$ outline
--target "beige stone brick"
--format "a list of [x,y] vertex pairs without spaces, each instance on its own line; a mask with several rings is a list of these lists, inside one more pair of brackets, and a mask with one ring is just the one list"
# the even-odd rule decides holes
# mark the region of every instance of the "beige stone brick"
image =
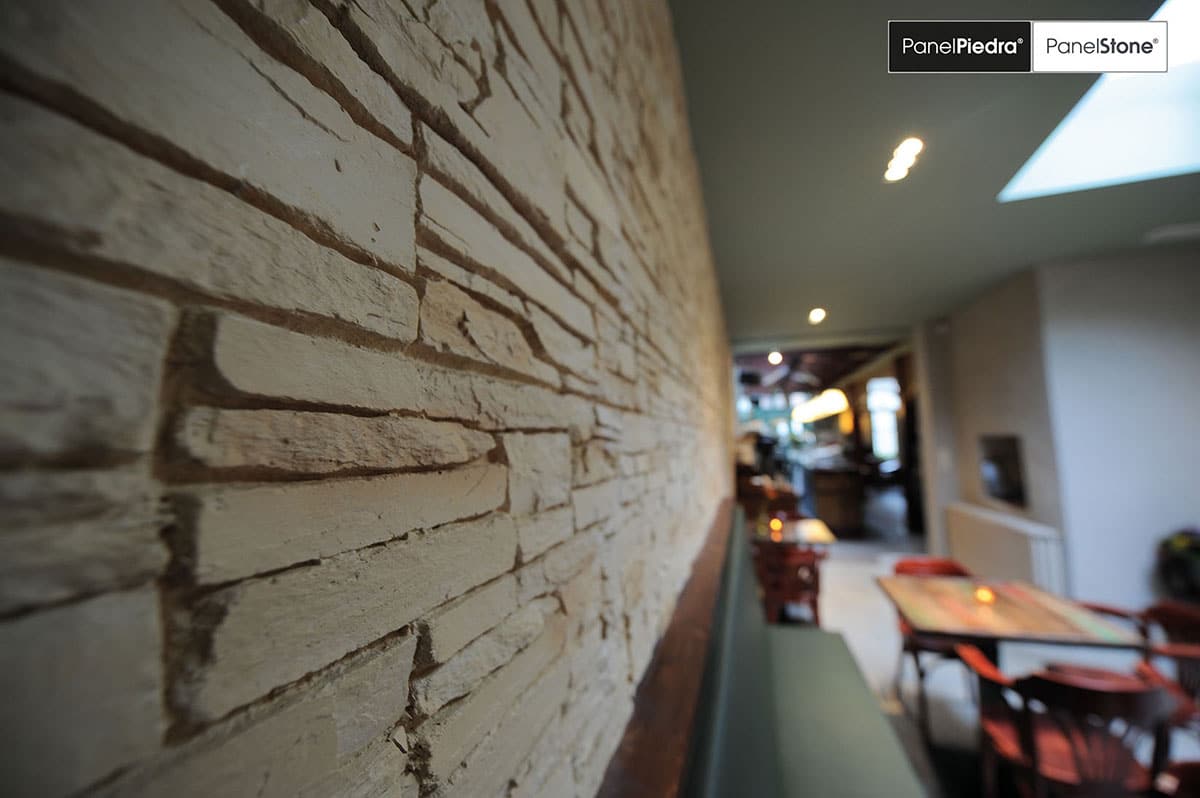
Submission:
[[561,107],[561,94],[562,76],[557,57],[546,40],[531,8],[526,2],[498,2],[497,8],[515,39],[514,44],[505,47],[506,64],[511,74],[516,73],[530,83],[530,92],[546,112],[557,114]]
[[146,452],[151,447],[156,417],[155,405],[174,313],[167,303],[87,280],[52,272],[0,257],[0,384],[0,461],[42,460],[97,452]]
[[216,317],[212,356],[214,369],[229,386],[244,394],[377,410],[414,410],[436,419],[468,419],[486,429],[568,428],[574,438],[587,439],[595,422],[591,405],[578,397],[557,393],[544,387],[462,372],[391,353],[373,350],[330,339],[312,337],[242,317],[222,314]]
[[413,161],[356,126],[335,101],[256,47],[229,17],[205,0],[179,0],[143,5],[135,0],[108,1],[36,0],[7,13],[0,48],[7,58],[46,80],[68,86],[95,101],[123,124],[168,142],[232,181],[276,198],[305,216],[310,224],[397,267],[411,269],[415,266],[413,224],[415,168]]
[[428,769],[435,780],[444,782],[478,743],[500,722],[526,689],[564,651],[565,621],[560,615],[546,619],[546,626],[540,636],[507,664],[492,674],[465,698],[446,707],[438,714],[422,723],[415,731],[416,738],[422,745]]
[[433,179],[421,179],[419,187],[422,211],[420,224],[446,246],[493,271],[531,299],[559,317],[562,322],[586,337],[594,336],[595,330],[591,313],[587,305],[532,258],[505,238],[494,225],[451,191]]
[[516,551],[516,528],[507,516],[493,515],[481,520],[446,526],[382,546],[349,553],[272,577],[248,581],[213,593],[204,601],[225,614],[210,635],[209,656],[198,672],[189,699],[189,709],[197,718],[214,718],[335,661],[346,654],[399,629],[440,604],[511,569]]
[[431,170],[446,181],[455,185],[470,198],[487,209],[508,237],[522,247],[535,253],[539,262],[563,280],[568,279],[567,271],[528,222],[510,203],[488,178],[468,158],[433,131],[425,129],[426,154]]
[[438,275],[465,289],[484,296],[521,315],[526,315],[526,304],[513,293],[445,258],[419,245],[417,251],[419,267],[422,271]]
[[11,95],[0,96],[0,124],[6,143],[0,151],[0,208],[13,215],[35,219],[68,233],[54,235],[52,244],[81,257],[100,257],[125,264],[193,291],[225,301],[239,301],[336,320],[400,341],[414,340],[417,324],[417,295],[411,285],[381,270],[354,262],[332,249],[319,245],[290,225],[201,180],[189,178],[61,116]]
[[300,788],[298,793],[291,793],[299,798],[418,798],[420,790],[416,776],[407,770],[408,758],[391,741],[381,740],[372,743],[353,757]]
[[553,361],[586,379],[593,379],[596,373],[595,347],[567,330],[552,317],[532,303],[528,307],[528,318],[538,339],[548,355]]
[[596,549],[596,540],[594,535],[580,533],[574,536],[548,551],[544,556],[544,574],[548,582],[554,585],[562,585],[575,575],[593,559]]
[[185,798],[220,795],[259,795],[271,797],[353,795],[371,796],[390,795],[389,782],[402,778],[408,759],[387,737],[387,733],[403,714],[416,639],[410,635],[356,655],[332,668],[319,680],[223,721],[196,737],[120,777],[101,794],[133,797],[171,795]]
[[557,387],[562,381],[554,367],[537,358],[525,336],[515,322],[501,314],[486,308],[449,282],[431,280],[426,285],[421,307],[421,341],[437,349],[522,373]]
[[570,497],[571,450],[569,435],[558,433],[535,434],[512,433],[502,436],[509,464],[509,498],[511,511],[515,514],[528,514],[547,509],[566,503]]
[[577,488],[572,491],[572,500],[574,506],[576,529],[585,529],[616,511],[621,501],[622,480],[615,479],[589,486]]
[[542,730],[559,712],[568,690],[568,675],[565,661],[560,660],[542,673],[525,694],[517,700],[508,714],[450,777],[445,785],[434,794],[441,796],[464,795],[497,795],[505,789]]
[[427,716],[435,713],[449,702],[468,693],[489,674],[512,659],[517,653],[535,639],[543,629],[546,615],[557,609],[557,602],[552,599],[543,599],[523,606],[495,627],[471,642],[438,668],[414,680],[412,684],[412,704],[416,712]]
[[541,796],[575,796],[573,774],[567,752],[569,741],[563,739],[561,714],[554,714],[545,725],[525,759],[512,778],[513,785],[508,798],[537,798]]
[[483,514],[499,507],[504,501],[508,470],[498,465],[476,465],[451,470],[303,484],[200,488],[179,494],[195,508],[194,534],[195,576],[201,582],[223,582],[395,539],[409,532]]
[[528,561],[536,557],[552,546],[570,537],[574,532],[573,513],[570,506],[564,506],[530,516],[519,517],[515,519],[518,527],[518,537],[522,559]]
[[516,578],[507,574],[440,607],[420,623],[423,637],[419,658],[423,664],[442,663],[484,632],[494,627],[517,608]]
[[0,612],[7,612],[148,581],[158,575],[167,563],[167,551],[158,536],[167,519],[159,503],[158,489],[145,469],[134,467],[116,470],[20,471],[0,475],[0,586]]
[[495,446],[493,436],[452,423],[431,421],[422,418],[393,416],[365,417],[328,413],[279,410],[239,410],[199,407],[188,410],[180,420],[175,440],[188,457],[207,466],[221,468],[254,467],[293,473],[333,473],[346,470],[395,470],[418,467],[424,468],[462,464],[480,457]]
[[596,439],[573,448],[573,486],[578,487],[586,486],[610,479],[618,474],[618,460],[609,450],[608,445],[604,440]]
[[359,123],[381,128],[399,145],[410,148],[413,137],[412,114],[383,78],[370,69],[325,15],[306,0],[223,0],[223,8],[242,22],[272,37],[285,39],[288,46],[316,76],[320,86],[356,104],[353,115]]
[[438,408],[440,417],[471,418],[479,413],[471,394],[469,381],[454,381],[451,371],[394,354],[360,347],[327,338],[312,337],[239,316],[222,314],[216,317],[212,354],[214,369],[231,387],[248,394],[386,411],[396,409],[421,410]]
[[161,704],[162,686],[159,615],[156,590],[144,589],[112,594],[10,620],[0,625],[0,676],[7,696],[0,703],[0,741],[4,750],[0,771],[6,794],[14,796],[69,795],[158,750],[166,723]]

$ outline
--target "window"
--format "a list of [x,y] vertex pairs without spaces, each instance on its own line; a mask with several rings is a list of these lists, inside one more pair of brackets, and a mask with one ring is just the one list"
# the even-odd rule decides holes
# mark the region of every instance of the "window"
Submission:
[[873,378],[867,382],[867,407],[870,414],[872,446],[874,455],[881,460],[893,459],[899,456],[899,439],[897,413],[902,405],[898,381],[893,377]]
[[1200,3],[1189,0],[1167,0],[1152,18],[1169,23],[1168,72],[1141,74],[1110,73],[1101,76],[997,196],[1000,203],[1185,174],[1200,171],[1200,15]]

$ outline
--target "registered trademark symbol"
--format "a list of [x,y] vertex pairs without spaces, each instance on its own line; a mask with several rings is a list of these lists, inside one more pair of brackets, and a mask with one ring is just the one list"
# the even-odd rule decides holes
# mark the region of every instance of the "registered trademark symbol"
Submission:
[[[1017,42],[1019,44],[1023,43],[1023,38],[1018,37]],[[1157,41],[1156,39],[1155,41]]]
[[1153,40],[1153,42],[1157,44],[1159,40],[1156,36]]

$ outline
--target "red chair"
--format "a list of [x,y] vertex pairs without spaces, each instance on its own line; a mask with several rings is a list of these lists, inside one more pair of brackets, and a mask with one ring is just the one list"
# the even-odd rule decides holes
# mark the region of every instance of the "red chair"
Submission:
[[820,626],[819,607],[820,575],[819,564],[826,557],[826,553],[793,544],[759,540],[752,541],[755,567],[761,589],[764,612],[768,623],[775,623],[784,619],[784,612],[788,604],[803,604],[809,606],[814,624]]
[[[905,654],[911,656],[918,678],[918,718],[920,729],[926,740],[930,739],[930,731],[928,705],[924,684],[928,671],[921,659],[921,654],[935,654],[938,658],[933,664],[943,661],[957,659],[955,648],[957,641],[951,638],[926,636],[915,632],[902,617],[898,621],[902,644],[894,679],[893,687],[897,700],[901,700],[901,686]],[[927,577],[936,576],[971,577],[973,573],[952,558],[924,557],[903,558],[895,564],[893,573],[897,575]]]
[[[1051,795],[1098,796],[1150,796],[1168,755],[1170,718],[1177,704],[1167,689],[1134,676],[1083,668],[1071,673],[1047,670],[1015,680],[1005,676],[977,647],[959,644],[957,655],[991,690],[980,692],[993,698],[980,704],[985,796],[996,796],[997,768],[1001,760],[1011,767],[1030,795],[1041,798]],[[1153,750],[1149,767],[1142,765],[1134,755],[1137,747],[1152,738]]]
[[[1138,671],[1144,678],[1151,678],[1170,687],[1182,704],[1176,718],[1176,725],[1200,734],[1200,682],[1200,607],[1176,600],[1162,600],[1139,613],[1129,611],[1103,604],[1081,601],[1082,605],[1095,612],[1117,618],[1136,625],[1146,642],[1145,663]],[[1151,663],[1156,659],[1169,659],[1174,662],[1175,679],[1171,680],[1157,671]],[[1159,645],[1153,642],[1155,628],[1159,630],[1168,642]]]

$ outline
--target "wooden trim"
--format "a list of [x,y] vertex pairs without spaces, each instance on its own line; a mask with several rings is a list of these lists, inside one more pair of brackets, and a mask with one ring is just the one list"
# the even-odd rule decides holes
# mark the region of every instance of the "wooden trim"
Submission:
[[719,507],[706,539],[693,564],[692,573],[680,594],[670,622],[636,691],[633,713],[620,744],[608,766],[598,798],[624,798],[628,796],[648,796],[674,798],[681,790],[696,713],[732,516],[733,500],[728,497]]

